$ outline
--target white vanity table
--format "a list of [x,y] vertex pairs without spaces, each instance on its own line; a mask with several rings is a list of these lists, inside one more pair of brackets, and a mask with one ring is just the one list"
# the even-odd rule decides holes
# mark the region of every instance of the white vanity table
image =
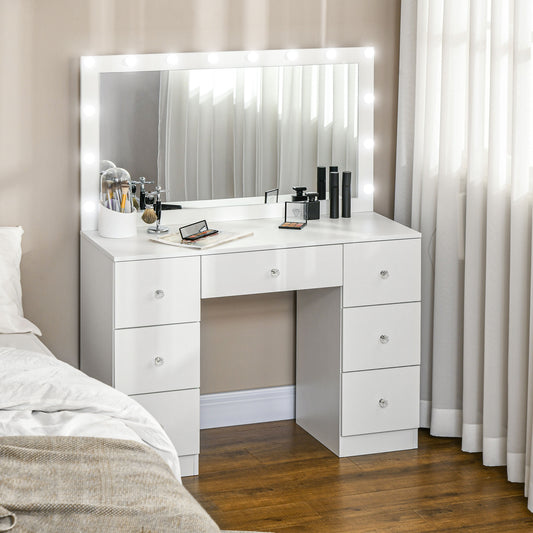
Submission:
[[297,310],[296,422],[340,457],[416,447],[419,415],[420,234],[372,212],[354,213],[351,219],[310,221],[303,231],[280,230],[278,218],[217,222],[216,228],[232,231],[253,230],[255,235],[201,252],[151,242],[145,228],[140,226],[137,237],[129,239],[104,239],[95,231],[82,232],[81,244],[81,326],[81,363],[83,371],[133,396],[161,422],[177,447],[184,475],[198,474],[201,299],[292,290],[298,291]]
[[[296,422],[340,457],[416,447],[419,420],[420,296],[420,234],[373,212],[373,48],[318,49],[84,57],[81,62],[81,364],[83,371],[138,399],[164,427],[179,451],[183,475],[198,474],[200,383],[200,328],[202,299],[297,290]],[[123,91],[106,101],[104,85],[130,79],[132,74],[154,73],[159,84],[156,111],[174,93],[170,88],[170,71],[181,70],[190,82],[183,102],[168,107],[151,139],[141,139],[135,146],[144,147],[156,138],[166,138],[169,123],[182,125],[168,110],[183,108],[201,92],[214,106],[202,116],[213,115],[222,95],[228,94],[228,80],[257,80],[235,92],[247,118],[228,127],[227,131],[245,131],[243,124],[255,124],[255,113],[266,113],[257,123],[276,124],[268,133],[285,132],[264,148],[244,137],[241,145],[221,152],[218,161],[229,168],[229,198],[214,195],[183,204],[185,209],[163,213],[163,222],[176,232],[178,226],[206,219],[211,227],[235,232],[253,231],[255,235],[200,252],[151,242],[144,225],[139,225],[136,238],[104,239],[97,232],[100,159],[115,159],[109,118],[122,109]],[[241,197],[233,171],[244,168],[246,163],[231,158],[242,151],[263,164],[270,156],[269,168],[256,164],[246,166],[246,178],[257,186],[251,196],[264,194],[266,183],[316,186],[316,165],[335,165],[352,172],[352,218],[331,220],[327,213],[327,201],[321,203],[322,218],[299,231],[278,229],[289,190],[280,190],[280,203],[263,205],[263,197]],[[177,144],[168,143],[157,155],[157,167],[149,177],[161,179],[165,186],[183,182],[183,176],[171,180],[172,160],[183,168],[181,150],[191,142],[187,136]],[[193,135],[192,145],[200,157],[186,172],[187,181],[210,151],[208,145],[195,146],[195,138],[225,140],[225,135]],[[261,85],[273,76],[294,83],[253,96],[249,88]],[[148,122],[141,120],[138,127],[119,124],[118,134],[143,133]],[[211,87],[209,69],[222,70],[223,85]],[[285,105],[288,94],[301,94],[301,106]],[[137,98],[135,108],[120,112],[118,118],[137,116],[140,108]],[[114,161],[131,170],[131,154]],[[205,190],[200,171],[191,189]],[[306,132],[306,144],[296,145],[297,131]],[[282,116],[282,110],[301,109],[301,113]],[[189,197],[184,194],[165,200],[181,202]],[[219,185],[217,171],[207,181]],[[266,138],[266,129],[248,131],[259,131],[257,138]]]

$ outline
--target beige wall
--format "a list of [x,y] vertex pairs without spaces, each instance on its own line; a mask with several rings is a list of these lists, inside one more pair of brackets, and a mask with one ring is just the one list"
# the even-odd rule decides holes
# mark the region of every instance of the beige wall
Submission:
[[[79,220],[79,56],[94,54],[356,46],[375,45],[376,140],[375,159],[375,211],[391,216],[393,201],[400,0],[11,0],[0,1],[0,225],[22,225],[25,229],[22,271],[25,313],[43,329],[45,343],[62,359],[78,366]],[[294,301],[293,294],[216,300],[203,303],[202,392],[209,392],[293,383],[294,373]],[[274,345],[264,341],[263,326],[277,326],[278,336]]]

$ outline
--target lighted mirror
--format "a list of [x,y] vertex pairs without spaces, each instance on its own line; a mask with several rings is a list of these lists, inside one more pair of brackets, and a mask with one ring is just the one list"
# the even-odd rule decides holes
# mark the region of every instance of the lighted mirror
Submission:
[[143,177],[166,190],[165,201],[179,203],[186,207],[213,205],[257,204],[263,201],[265,191],[279,187],[280,201],[298,184],[316,191],[316,167],[334,165],[352,172],[355,210],[372,210],[372,195],[367,192],[372,184],[373,104],[373,60],[368,48],[344,48],[333,50],[313,49],[286,51],[199,53],[84,57],[81,63],[81,103],[82,229],[94,229],[99,160],[110,160],[127,171],[135,178]]

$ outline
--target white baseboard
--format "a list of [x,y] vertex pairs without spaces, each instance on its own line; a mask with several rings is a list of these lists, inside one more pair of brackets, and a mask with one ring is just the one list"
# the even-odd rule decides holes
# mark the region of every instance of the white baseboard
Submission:
[[295,418],[295,385],[247,390],[223,393],[200,395],[200,428],[204,429],[265,422],[293,419]]

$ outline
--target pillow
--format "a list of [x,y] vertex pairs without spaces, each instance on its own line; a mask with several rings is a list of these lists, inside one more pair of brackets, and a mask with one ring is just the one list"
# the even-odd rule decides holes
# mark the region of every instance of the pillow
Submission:
[[20,278],[21,242],[23,231],[22,227],[0,227],[0,333],[24,333],[31,332],[41,336],[39,328],[23,317],[22,300],[22,292]]

